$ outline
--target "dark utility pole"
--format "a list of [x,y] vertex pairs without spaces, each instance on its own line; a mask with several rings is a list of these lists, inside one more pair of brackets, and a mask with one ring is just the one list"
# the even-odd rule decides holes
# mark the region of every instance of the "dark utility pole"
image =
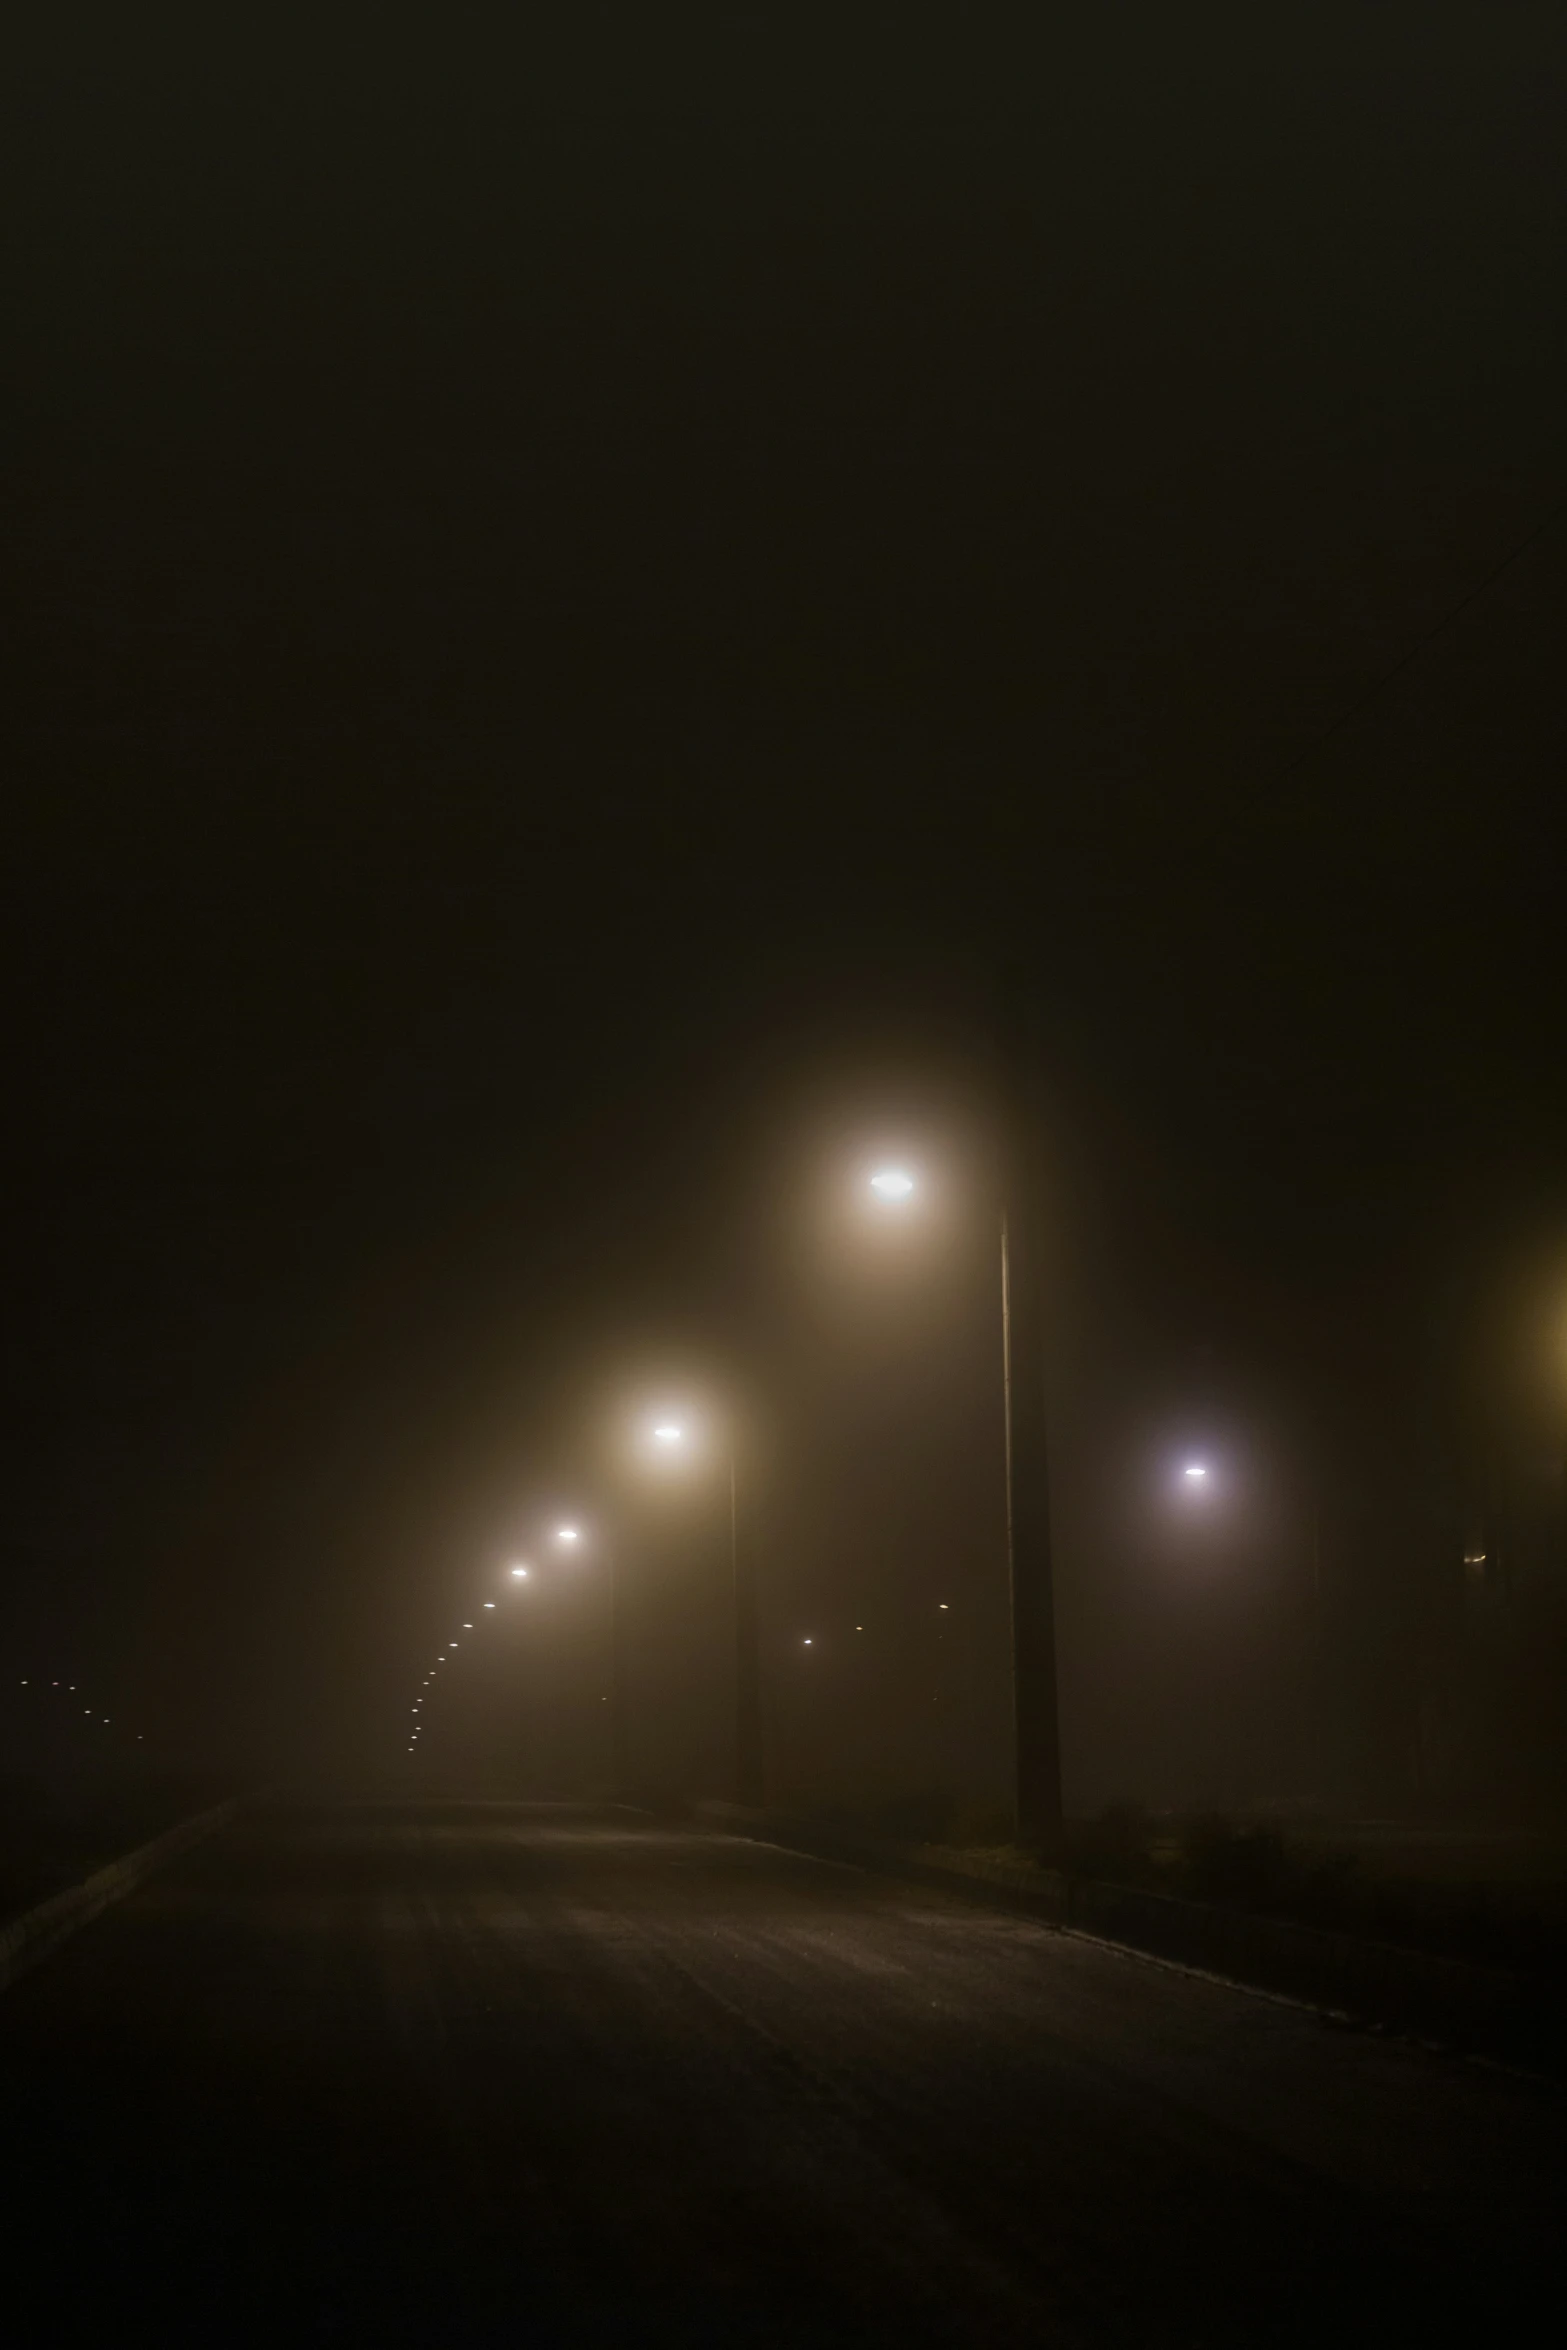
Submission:
[[1046,1434],[1045,1353],[1042,1238],[1045,1214],[1032,1066],[1015,989],[1007,1006],[1006,1065],[1007,1125],[1001,1242],[1009,1561],[1010,1565],[1015,1741],[1015,1798],[1018,1839],[1052,1861],[1064,1857],[1051,1514]]
[[628,1663],[624,1576],[618,1557],[612,1551],[610,1565],[611,1638],[610,1642],[611,1772],[613,1797],[625,1801],[631,1795],[630,1778],[628,1699]]
[[731,1445],[729,1465],[729,1491],[736,1644],[736,1800],[745,1807],[762,1808],[764,1789],[758,1599],[755,1556],[741,1514],[736,1443]]

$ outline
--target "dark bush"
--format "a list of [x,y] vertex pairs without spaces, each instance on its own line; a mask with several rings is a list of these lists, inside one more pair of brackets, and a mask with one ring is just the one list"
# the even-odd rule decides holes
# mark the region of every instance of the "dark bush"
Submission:
[[883,1803],[873,1815],[874,1832],[885,1840],[901,1843],[937,1842],[945,1840],[954,1809],[951,1798],[940,1790],[923,1790],[909,1793]]
[[1264,1826],[1238,1825],[1220,1816],[1210,1815],[1191,1821],[1184,1836],[1183,1860],[1188,1890],[1195,1898],[1266,1906],[1281,1896],[1292,1873],[1289,1853],[1278,1830]]
[[1087,1876],[1112,1880],[1142,1881],[1148,1873],[1151,1826],[1145,1808],[1139,1803],[1125,1802],[1110,1804],[1095,1819],[1069,1824],[1069,1857],[1072,1870]]

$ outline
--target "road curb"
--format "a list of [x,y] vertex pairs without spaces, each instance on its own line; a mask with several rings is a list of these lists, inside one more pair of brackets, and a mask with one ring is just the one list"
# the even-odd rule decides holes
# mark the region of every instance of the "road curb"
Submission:
[[9,1920],[0,1931],[0,1990],[4,1989],[115,1902],[125,1897],[155,1870],[230,1823],[241,1806],[237,1797],[194,1815],[87,1877],[82,1881]]
[[941,1849],[896,1846],[721,1802],[694,1807],[703,1824],[944,1890],[996,1898],[1059,1929],[1306,2005],[1363,2027],[1390,2029],[1441,2046],[1559,2075],[1567,2073],[1567,2010],[1542,1986],[1510,1973],[1237,1909]]

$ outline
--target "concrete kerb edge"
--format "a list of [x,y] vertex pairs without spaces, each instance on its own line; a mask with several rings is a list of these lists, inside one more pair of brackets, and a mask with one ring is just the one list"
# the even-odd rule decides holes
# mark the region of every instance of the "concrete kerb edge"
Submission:
[[0,1991],[12,1983],[115,1902],[125,1897],[155,1870],[229,1824],[241,1808],[241,1799],[235,1798],[196,1814],[92,1873],[78,1885],[70,1887],[8,1921],[0,1931]]
[[1509,1973],[1285,1920],[1043,1870],[816,1831],[804,1822],[712,1801],[693,1807],[699,1823],[813,1858],[851,1862],[877,1873],[977,1898],[989,1895],[1061,1932],[1187,1973],[1308,2009],[1333,2023],[1404,2033],[1426,2045],[1558,2074],[1567,2069],[1567,2017],[1542,1990]]

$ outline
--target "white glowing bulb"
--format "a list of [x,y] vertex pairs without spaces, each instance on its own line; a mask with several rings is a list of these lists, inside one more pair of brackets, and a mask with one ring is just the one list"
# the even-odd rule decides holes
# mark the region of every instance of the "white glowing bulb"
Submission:
[[492,1602],[483,1603],[484,1608],[493,1610],[496,1606],[496,1603]]
[[879,1171],[870,1177],[870,1187],[883,1201],[896,1201],[908,1198],[916,1188],[913,1176],[903,1169],[889,1168]]
[[683,1438],[684,1430],[676,1423],[660,1423],[653,1428],[652,1432],[655,1442],[668,1446],[679,1444]]
[[567,1525],[557,1528],[557,1539],[561,1542],[567,1544],[574,1544],[579,1538],[579,1529],[574,1526]]
[[1207,1467],[1197,1462],[1186,1466],[1183,1472],[1184,1477],[1188,1482],[1199,1483],[1205,1481],[1208,1474]]
[[527,1579],[530,1570],[525,1566],[520,1565],[512,1567],[511,1572],[513,1579]]
[[806,1636],[801,1643],[804,1645],[812,1645],[813,1641],[810,1636]]

